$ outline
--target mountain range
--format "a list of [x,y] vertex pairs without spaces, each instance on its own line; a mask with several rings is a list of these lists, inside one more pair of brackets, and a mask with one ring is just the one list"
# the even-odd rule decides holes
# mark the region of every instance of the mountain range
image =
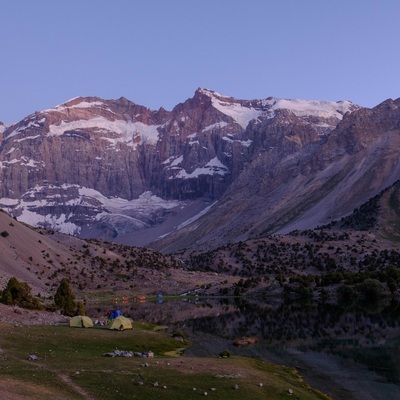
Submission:
[[198,89],[193,97],[167,111],[162,108],[154,111],[125,99],[105,100],[94,97],[78,97],[51,109],[36,112],[11,125],[0,124],[0,207],[18,220],[29,224],[86,238],[99,238],[123,244],[152,247],[164,252],[186,249],[212,249],[222,244],[315,227],[344,217],[399,179],[400,100],[387,100],[373,108],[363,108],[349,101],[336,102],[280,99],[272,97],[256,100],[240,100],[206,89]]

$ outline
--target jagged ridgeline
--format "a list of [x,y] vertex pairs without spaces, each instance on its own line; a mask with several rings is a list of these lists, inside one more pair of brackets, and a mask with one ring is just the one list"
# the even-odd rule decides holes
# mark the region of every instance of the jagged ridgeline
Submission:
[[315,228],[346,216],[381,190],[392,184],[400,175],[400,165],[398,161],[400,108],[400,99],[386,101],[371,109],[363,108],[348,101],[294,100],[267,97],[262,99],[240,100],[206,89],[198,89],[193,97],[177,105],[170,111],[163,109],[151,110],[126,99],[106,100],[94,97],[78,97],[58,106],[32,114],[14,124],[0,126],[0,206],[20,221],[36,226],[85,238],[98,238],[128,245],[148,246],[165,253],[187,248],[202,248],[206,250],[225,244],[272,234]]

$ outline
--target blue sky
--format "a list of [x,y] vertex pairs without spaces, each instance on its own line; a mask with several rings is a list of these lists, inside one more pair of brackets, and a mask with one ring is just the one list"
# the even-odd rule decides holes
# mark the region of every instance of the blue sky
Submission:
[[153,109],[161,107],[168,109],[192,96],[199,86],[242,99],[274,97],[329,100],[350,100],[363,106],[371,107],[388,98],[400,98],[400,52],[398,43],[400,36],[400,1],[393,0],[142,0],[11,0],[0,4],[0,122],[15,122],[33,112],[52,107],[76,96],[96,96],[108,99],[124,97]]

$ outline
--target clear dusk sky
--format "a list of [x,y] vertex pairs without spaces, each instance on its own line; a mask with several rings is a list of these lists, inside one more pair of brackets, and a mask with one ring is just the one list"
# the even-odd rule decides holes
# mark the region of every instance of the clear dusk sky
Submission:
[[168,109],[192,96],[198,87],[208,88],[229,96],[244,99],[274,97],[327,100],[350,100],[365,107],[372,107],[386,99],[400,97],[400,0],[68,0],[2,0],[0,6],[0,121],[7,123],[18,121],[31,113],[55,106],[77,96],[96,96],[108,99],[123,97],[153,109],[163,107]]

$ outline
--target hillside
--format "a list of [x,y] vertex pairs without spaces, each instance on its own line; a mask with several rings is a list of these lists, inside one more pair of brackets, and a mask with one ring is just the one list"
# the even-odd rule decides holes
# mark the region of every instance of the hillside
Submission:
[[310,275],[321,276],[340,271],[356,272],[372,268],[377,271],[399,263],[398,243],[400,239],[400,219],[399,204],[400,183],[396,182],[361,206],[348,216],[317,229],[302,231],[294,231],[288,234],[269,236],[220,246],[207,252],[186,250],[168,256],[143,248],[132,247],[94,240],[84,240],[68,235],[42,229],[35,229],[0,211],[0,248],[1,262],[0,281],[3,288],[10,277],[14,276],[32,286],[35,292],[50,296],[54,292],[63,277],[68,278],[75,289],[81,296],[96,292],[162,293],[177,294],[202,288],[207,293],[233,293],[236,283],[242,279],[249,280],[248,286],[279,293],[278,280],[288,281],[295,276]]
[[224,294],[247,293],[269,294],[280,293],[284,290],[296,292],[301,285],[314,290],[314,297],[318,298],[330,287],[335,289],[340,285],[356,285],[370,278],[379,280],[388,291],[398,292],[400,287],[400,273],[398,267],[400,263],[400,253],[398,244],[400,240],[400,227],[399,198],[400,183],[396,182],[356,209],[348,216],[324,226],[311,230],[296,230],[284,235],[277,235],[227,244],[206,252],[185,250],[177,253],[186,263],[189,269],[213,272],[221,274],[230,273],[241,278],[239,285],[224,290]]
[[87,241],[68,235],[42,229],[35,229],[17,221],[4,212],[0,212],[0,289],[4,288],[10,277],[15,276],[18,280],[29,283],[33,290],[33,294],[40,294],[46,296],[53,296],[63,277],[69,279],[74,291],[79,298],[97,297],[104,293],[110,298],[114,293],[130,295],[167,293],[176,294],[193,289],[202,284],[216,281],[214,274],[200,272],[195,274],[185,271],[180,261],[174,257],[166,256],[148,249],[131,247],[93,240]]

